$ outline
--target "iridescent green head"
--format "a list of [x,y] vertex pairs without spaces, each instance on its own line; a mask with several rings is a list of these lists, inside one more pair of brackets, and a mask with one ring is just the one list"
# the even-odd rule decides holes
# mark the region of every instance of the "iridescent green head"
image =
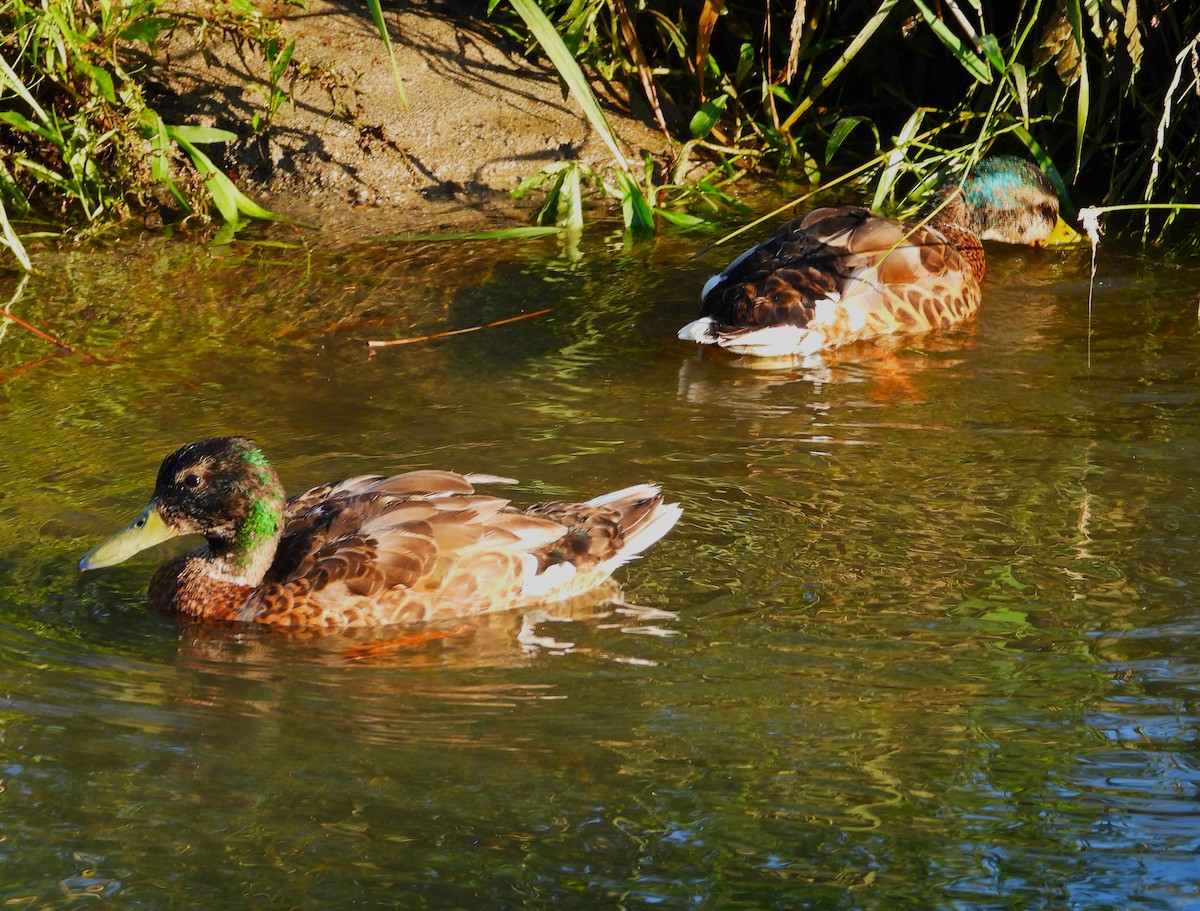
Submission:
[[939,194],[939,200],[951,196],[949,217],[982,239],[1030,245],[1077,240],[1078,236],[1059,217],[1060,203],[1053,185],[1043,172],[1029,161],[1010,156],[993,156],[980,161],[961,182],[948,184]]
[[189,444],[166,458],[159,471],[155,492],[159,510],[168,525],[184,528],[227,545],[251,546],[276,533],[278,522],[272,522],[270,516],[281,511],[284,499],[282,487],[276,474],[261,451],[251,440],[238,437],[226,437]]
[[211,553],[228,561],[234,571],[253,562],[262,563],[263,550],[273,551],[282,530],[285,498],[280,481],[264,455],[252,441],[236,436],[194,442],[169,455],[161,464],[151,504],[125,529],[82,559],[81,571],[120,562],[138,551],[177,535],[198,534],[206,537]]

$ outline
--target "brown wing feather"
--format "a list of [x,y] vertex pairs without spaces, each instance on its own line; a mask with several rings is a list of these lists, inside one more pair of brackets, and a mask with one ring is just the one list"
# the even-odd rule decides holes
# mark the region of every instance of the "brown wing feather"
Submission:
[[[317,505],[339,499],[369,493],[374,493],[400,498],[419,496],[434,496],[472,493],[475,489],[468,477],[454,472],[441,470],[419,470],[387,477],[380,475],[362,475],[315,487],[288,499],[286,518],[290,520]],[[480,482],[506,480],[484,475],[475,476]]]
[[704,297],[700,316],[713,318],[723,328],[757,329],[781,325],[805,326],[814,316],[816,302],[840,290],[840,277],[837,265],[840,252],[808,229],[801,217],[785,223],[775,234],[742,260],[726,270],[721,281]]
[[453,473],[423,472],[421,478],[379,479],[350,488],[362,492],[347,494],[342,485],[332,485],[325,498],[309,497],[309,509],[288,522],[269,576],[242,612],[261,622],[314,625],[348,625],[429,619],[440,611],[457,614],[479,612],[495,601],[497,607],[518,601],[526,552],[564,535],[562,526],[515,512],[505,499],[473,494]]

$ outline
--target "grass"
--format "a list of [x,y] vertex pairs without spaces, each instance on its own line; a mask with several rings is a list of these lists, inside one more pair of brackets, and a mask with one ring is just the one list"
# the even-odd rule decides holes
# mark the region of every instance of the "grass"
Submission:
[[790,6],[719,0],[647,0],[635,5],[619,0],[540,0],[539,5],[573,54],[601,78],[625,81],[671,130],[685,152],[704,154],[728,180],[750,171],[800,173],[819,185],[855,169],[876,206],[902,211],[913,207],[928,188],[929,175],[946,165],[958,168],[993,150],[1024,153],[1040,163],[1069,201],[1068,184],[1108,205],[1140,204],[1138,228],[1145,241],[1196,245],[1200,235],[1180,204],[1199,195],[1200,175],[1197,159],[1200,9],[1192,4],[1155,4],[1152,13],[1132,0],[1027,0],[1019,5],[980,4],[961,0],[885,0],[869,5],[843,0],[798,0]]
[[164,0],[95,0],[87,4],[57,0],[0,0],[0,167],[0,242],[25,270],[31,265],[12,219],[48,215],[82,233],[129,220],[137,213],[161,207],[182,215],[217,216],[229,223],[244,217],[278,218],[245,197],[201,148],[233,139],[234,133],[166,122],[147,100],[137,61],[152,53],[163,30],[186,27],[232,35],[261,53],[268,78],[263,111],[255,114],[251,129],[261,131],[287,96],[282,82],[293,62],[294,45],[283,42],[275,24],[263,18],[248,0],[213,5],[206,14],[167,14]]

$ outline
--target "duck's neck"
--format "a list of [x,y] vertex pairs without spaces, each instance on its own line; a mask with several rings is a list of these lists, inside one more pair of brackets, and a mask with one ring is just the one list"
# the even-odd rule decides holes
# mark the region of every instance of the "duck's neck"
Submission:
[[284,525],[282,497],[264,495],[251,500],[246,513],[237,526],[232,538],[209,538],[203,554],[208,576],[218,581],[255,587],[261,584],[274,559]]
[[925,214],[930,216],[929,224],[940,229],[948,227],[972,234],[977,238],[982,234],[982,228],[975,208],[966,202],[961,186],[949,185],[938,190],[927,204]]
[[982,229],[977,212],[965,202],[959,186],[945,187],[936,194],[924,213],[928,218],[928,224],[942,233],[960,253],[977,282],[982,281],[985,271],[985,257],[981,240]]
[[273,562],[284,524],[282,498],[269,497],[253,501],[231,538],[210,537],[202,547],[177,557],[162,566],[151,581],[148,598],[153,606],[166,612],[206,619],[231,621],[241,619],[241,609],[260,585]]
[[241,619],[241,609],[256,590],[255,586],[220,578],[214,574],[214,566],[205,547],[189,553],[181,555],[166,563],[155,573],[148,590],[148,598],[151,606],[166,613],[207,620],[234,621]]

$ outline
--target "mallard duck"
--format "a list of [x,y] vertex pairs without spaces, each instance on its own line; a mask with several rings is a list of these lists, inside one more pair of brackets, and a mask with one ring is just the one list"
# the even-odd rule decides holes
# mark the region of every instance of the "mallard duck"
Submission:
[[1032,164],[1019,158],[999,156],[982,160],[965,179],[942,185],[926,209],[927,220],[912,226],[874,214],[858,205],[821,208],[785,223],[774,236],[742,254],[703,286],[701,316],[681,329],[679,338],[759,357],[802,356],[865,339],[895,333],[917,333],[950,326],[967,319],[979,308],[985,261],[982,239],[1035,245],[1076,241],[1080,237],[1059,216],[1059,201],[1048,178]]
[[665,503],[658,487],[645,483],[596,497],[582,504],[548,503],[517,511],[504,499],[475,493],[474,484],[512,479],[425,469],[392,476],[360,476],[320,486],[286,500],[279,478],[260,449],[248,438],[228,437],[187,444],[163,460],[151,501],[130,525],[82,558],[80,571],[113,565],[172,536],[202,534],[205,544],[162,565],[149,584],[149,601],[156,608],[185,617],[300,627],[358,627],[451,619],[484,612],[558,601],[588,592],[667,533],[681,515],[681,506]]

